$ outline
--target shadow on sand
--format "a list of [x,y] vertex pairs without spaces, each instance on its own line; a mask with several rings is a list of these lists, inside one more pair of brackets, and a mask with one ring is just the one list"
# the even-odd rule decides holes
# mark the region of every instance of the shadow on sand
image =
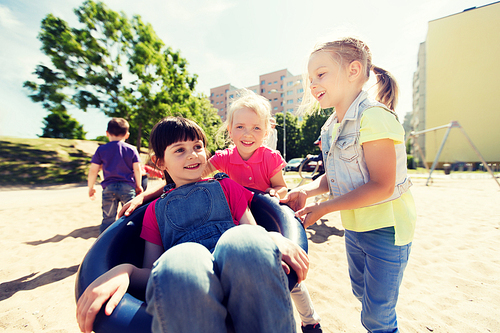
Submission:
[[317,223],[307,228],[306,231],[312,230],[316,233],[308,232],[309,240],[317,244],[326,242],[330,236],[335,235],[333,236],[344,237],[344,230],[338,229],[335,226],[331,227],[325,224],[328,220],[326,219],[321,219]]
[[32,290],[42,286],[56,282],[64,279],[76,273],[78,269],[79,265],[74,265],[74,266],[63,268],[54,268],[49,271],[44,273],[37,276],[38,272],[36,273],[32,273],[15,280],[6,282],[0,284],[0,301],[3,301],[9,298],[19,291],[28,290]]
[[99,226],[89,226],[91,227],[86,227],[75,230],[68,234],[64,235],[56,235],[50,238],[45,240],[41,240],[25,242],[25,244],[34,246],[47,243],[54,243],[59,242],[65,239],[70,237],[75,238],[80,238],[84,239],[97,238],[99,234]]

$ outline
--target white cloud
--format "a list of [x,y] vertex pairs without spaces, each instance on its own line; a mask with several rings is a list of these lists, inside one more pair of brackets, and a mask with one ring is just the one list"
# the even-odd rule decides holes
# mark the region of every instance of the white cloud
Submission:
[[21,22],[19,22],[8,7],[1,5],[0,6],[0,26],[3,28],[13,31],[22,26]]

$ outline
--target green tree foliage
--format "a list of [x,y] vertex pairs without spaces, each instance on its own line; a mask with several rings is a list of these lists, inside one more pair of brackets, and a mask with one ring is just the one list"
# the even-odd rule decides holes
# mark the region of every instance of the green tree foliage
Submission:
[[[315,155],[319,154],[319,148],[313,144],[317,139],[320,134],[321,127],[332,113],[334,109],[317,109],[317,110],[306,116],[301,120],[296,116],[290,113],[286,113],[286,160],[288,161],[293,158],[304,157],[309,154]],[[277,149],[283,154],[283,113],[277,113],[276,117],[278,133],[278,138]]]
[[64,110],[61,111],[54,111],[44,118],[43,124],[45,125],[41,137],[48,138],[82,139],[85,139],[85,133],[82,126]]
[[139,15],[130,19],[123,13],[114,12],[103,3],[88,0],[74,11],[81,25],[77,28],[72,28],[65,21],[50,14],[42,21],[38,38],[42,43],[42,52],[50,58],[53,67],[38,65],[35,70],[38,81],[25,81],[24,86],[32,91],[30,98],[35,102],[41,102],[46,109],[52,112],[70,107],[76,107],[84,111],[90,108],[98,108],[110,117],[123,117],[130,122],[130,140],[135,140],[138,149],[146,141],[150,130],[157,121],[168,115],[180,115],[193,118],[200,112],[214,113],[215,109],[209,108],[192,96],[197,78],[187,72],[187,60],[181,57],[179,52],[167,47],[157,35],[151,25],[143,22]]

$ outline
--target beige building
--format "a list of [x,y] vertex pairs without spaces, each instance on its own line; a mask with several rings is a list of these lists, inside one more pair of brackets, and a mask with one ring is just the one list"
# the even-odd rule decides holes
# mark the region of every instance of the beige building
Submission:
[[[500,149],[497,145],[500,141],[500,107],[497,100],[500,90],[500,1],[480,7],[467,9],[460,13],[434,20],[429,22],[426,41],[420,46],[418,68],[414,78],[414,107],[412,121],[415,130],[430,129],[449,124],[453,121],[457,121],[465,131],[486,161],[490,163],[500,163]],[[481,162],[479,158],[459,128],[452,128],[439,158],[439,163],[449,163],[456,164]],[[425,133],[425,155],[427,163],[433,163],[447,130],[441,129]]]
[[212,106],[218,110],[218,114],[223,120],[227,112],[228,102],[228,92],[231,91],[236,90],[236,88],[229,84],[210,89],[210,99]]
[[[288,112],[294,112],[300,104],[303,95],[302,76],[293,76],[286,68],[275,72],[259,75],[259,84],[245,88],[263,96],[267,98],[271,104],[272,114],[281,113],[285,110]],[[231,99],[235,97],[238,90],[236,87],[227,84],[222,86],[210,89],[210,99],[213,107],[218,109],[218,113],[223,121],[226,116],[228,107]]]

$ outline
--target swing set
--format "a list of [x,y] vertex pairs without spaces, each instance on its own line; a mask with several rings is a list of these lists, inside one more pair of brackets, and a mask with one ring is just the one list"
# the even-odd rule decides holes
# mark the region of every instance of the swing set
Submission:
[[462,127],[458,121],[453,121],[449,123],[449,124],[433,128],[415,132],[413,130],[407,138],[406,144],[410,138],[416,138],[421,134],[442,129],[447,128],[447,129],[433,163],[430,169],[427,164],[425,156],[420,146],[416,140],[413,140],[414,147],[422,159],[424,165],[429,174],[426,184],[427,187],[430,181],[432,173],[435,169],[442,151],[450,132],[452,128],[458,128],[465,137],[470,145],[473,149],[487,170],[495,181],[500,187],[500,184],[494,173],[482,156],[470,138]]

